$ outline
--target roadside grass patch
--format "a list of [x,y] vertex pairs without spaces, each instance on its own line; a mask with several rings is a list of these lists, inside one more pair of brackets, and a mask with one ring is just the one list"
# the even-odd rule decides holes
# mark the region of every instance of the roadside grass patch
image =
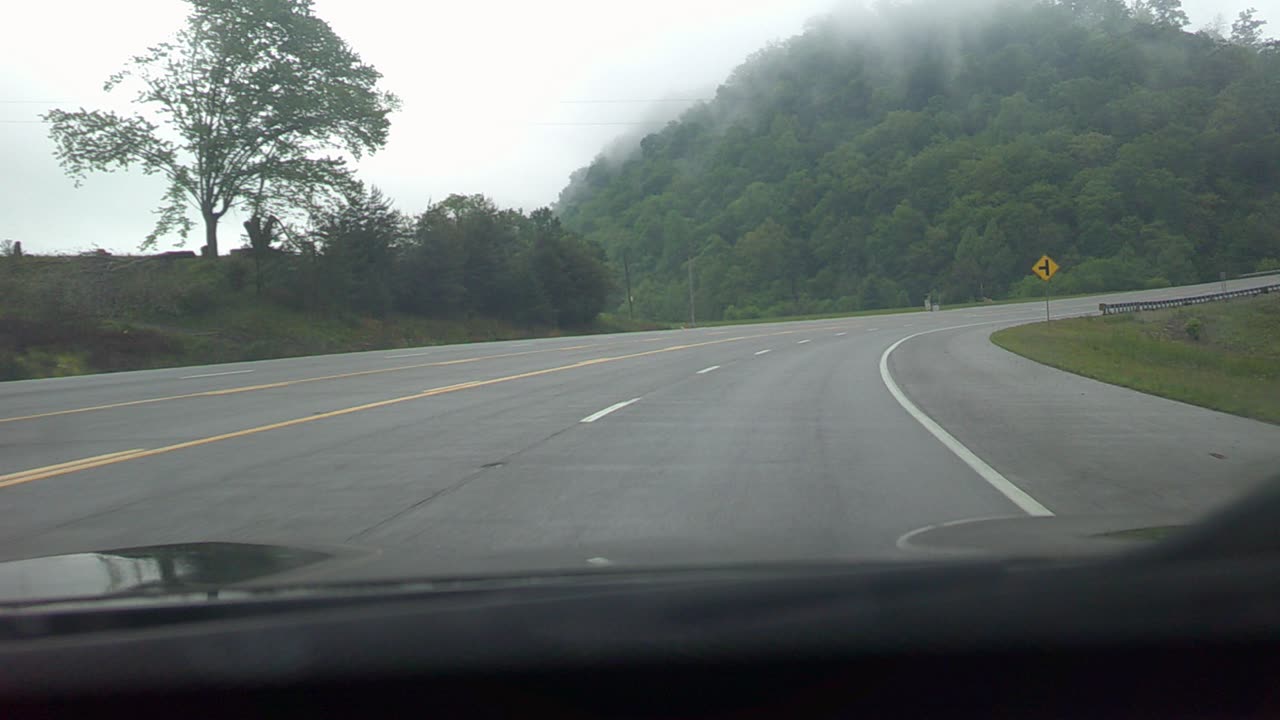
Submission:
[[1034,323],[998,331],[991,338],[996,345],[1033,360],[1094,379],[1217,410],[1280,424],[1280,295],[1265,296],[1149,312],[1060,320],[1050,323]]

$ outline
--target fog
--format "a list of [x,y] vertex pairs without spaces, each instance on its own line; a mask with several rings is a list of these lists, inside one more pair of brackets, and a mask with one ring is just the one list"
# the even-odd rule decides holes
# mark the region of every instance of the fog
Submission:
[[[574,171],[610,145],[671,118],[700,98],[707,98],[746,56],[769,43],[801,32],[809,18],[832,11],[837,0],[655,0],[627,5],[596,0],[546,0],[539,2],[404,3],[397,0],[315,0],[316,13],[384,75],[383,87],[400,95],[404,107],[392,117],[391,137],[386,149],[357,163],[359,178],[384,190],[403,211],[415,212],[451,193],[486,193],[502,205],[529,209],[553,202]],[[28,252],[47,253],[97,249],[132,252],[150,230],[165,184],[161,178],[123,172],[90,175],[79,189],[59,169],[39,114],[54,107],[129,110],[127,94],[102,92],[102,82],[135,54],[168,37],[181,23],[188,6],[179,0],[130,0],[126,14],[121,4],[71,0],[54,4],[27,3],[8,7],[0,32],[0,146],[0,239],[20,240]],[[1184,4],[1195,30],[1222,14],[1228,25],[1243,5],[1187,0]],[[1250,2],[1273,31],[1280,29],[1280,0]],[[239,246],[237,218],[228,217],[221,232],[224,248]],[[163,238],[159,249],[177,247],[177,238]],[[201,242],[193,235],[185,246],[195,250]]]

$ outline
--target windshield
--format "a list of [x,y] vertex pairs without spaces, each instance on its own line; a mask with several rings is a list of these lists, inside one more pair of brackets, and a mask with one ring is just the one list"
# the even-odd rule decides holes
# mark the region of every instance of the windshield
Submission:
[[5,598],[255,581],[316,582],[767,563],[943,560],[976,556],[1055,558],[1128,549],[1156,541],[1247,495],[1275,473],[1280,454],[1280,122],[1280,1],[1230,5],[1202,0],[975,0],[578,3],[415,4],[331,0],[151,0],[120,6],[87,1],[13,8],[0,38],[0,145],[0,566]]

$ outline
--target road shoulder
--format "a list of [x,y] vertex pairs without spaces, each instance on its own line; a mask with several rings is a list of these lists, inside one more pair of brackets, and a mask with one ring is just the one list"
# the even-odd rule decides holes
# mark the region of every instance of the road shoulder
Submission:
[[995,325],[932,333],[905,342],[889,359],[889,370],[906,395],[947,431],[1011,481],[1058,514],[1142,513],[1151,512],[1197,515],[1236,499],[1276,472],[1280,428],[1091,380],[1045,366],[1001,349],[989,341]]

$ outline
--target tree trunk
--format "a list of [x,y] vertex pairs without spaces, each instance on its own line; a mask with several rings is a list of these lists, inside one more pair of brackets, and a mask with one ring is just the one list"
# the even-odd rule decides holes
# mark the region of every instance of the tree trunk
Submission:
[[212,259],[216,259],[218,255],[217,227],[219,216],[210,211],[202,211],[205,227],[206,243],[200,255]]

